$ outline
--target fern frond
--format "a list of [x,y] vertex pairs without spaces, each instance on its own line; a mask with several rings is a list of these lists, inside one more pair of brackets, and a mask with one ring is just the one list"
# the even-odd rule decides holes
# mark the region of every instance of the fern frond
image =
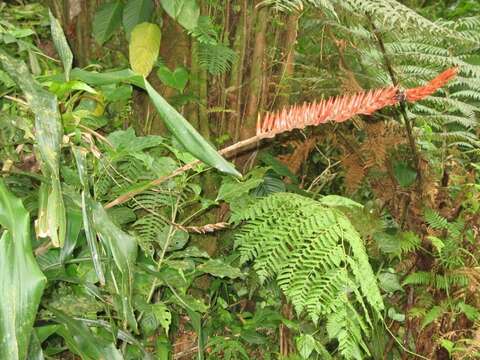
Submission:
[[428,225],[434,229],[439,230],[443,230],[447,229],[448,225],[447,219],[443,217],[437,212],[429,208],[426,208],[424,212],[424,218]]
[[[356,359],[355,352],[349,352],[353,344],[366,351],[361,334],[367,335],[366,323],[370,323],[366,303],[377,312],[383,310],[383,303],[375,277],[369,263],[365,248],[360,237],[346,216],[340,211],[299,195],[286,193],[276,193],[257,202],[238,216],[245,222],[236,236],[235,242],[240,251],[242,263],[254,260],[253,267],[262,281],[269,279],[276,279],[279,285],[298,313],[306,312],[313,321],[324,320],[341,312],[348,308],[348,317],[335,333],[340,345],[340,351],[349,359]],[[353,334],[350,320],[355,322],[359,337]],[[352,304],[358,304],[363,311],[362,316]]]
[[343,306],[339,307],[336,312],[330,315],[327,322],[327,331],[330,338],[337,338],[339,342],[339,351],[343,358],[359,360],[365,359],[365,353],[368,357],[370,354],[366,345],[362,339],[362,332],[365,328],[365,325],[360,317],[358,317],[358,313],[348,305],[348,302],[339,301]]
[[419,28],[431,32],[435,31],[444,33],[451,33],[448,29],[427,19],[400,2],[395,0],[384,0],[380,1],[372,0],[336,0],[335,2],[344,7],[352,11],[362,13],[366,15],[373,15],[377,18],[381,19],[384,25],[388,23],[389,27],[415,28]]
[[435,280],[435,274],[428,272],[422,271],[418,271],[410,274],[404,279],[403,284],[404,285],[421,285],[428,286],[434,284]]
[[199,46],[198,55],[198,59],[200,66],[207,70],[210,74],[214,75],[218,75],[224,73],[230,69],[232,64],[236,59],[236,53],[232,49],[225,45],[220,43],[214,44],[208,43],[204,43]]

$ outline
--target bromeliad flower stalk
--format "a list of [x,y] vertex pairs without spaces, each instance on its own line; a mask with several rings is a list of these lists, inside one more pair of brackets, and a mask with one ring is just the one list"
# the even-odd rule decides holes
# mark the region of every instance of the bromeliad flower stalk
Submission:
[[[239,150],[247,147],[264,139],[272,138],[279,134],[296,129],[303,129],[309,126],[315,126],[329,122],[343,122],[357,115],[369,115],[385,107],[395,105],[403,101],[411,103],[421,100],[434,93],[457,75],[458,69],[454,67],[443,72],[423,86],[405,90],[401,90],[397,85],[384,88],[365,91],[356,94],[331,97],[316,102],[290,106],[274,112],[267,113],[262,119],[257,122],[256,135],[252,137],[238,142],[219,151],[221,155],[230,156]],[[158,185],[198,165],[201,161],[197,160],[180,167],[170,174],[154,180],[140,188],[136,189],[121,196],[109,203],[104,207],[109,208],[123,203],[147,189]]]

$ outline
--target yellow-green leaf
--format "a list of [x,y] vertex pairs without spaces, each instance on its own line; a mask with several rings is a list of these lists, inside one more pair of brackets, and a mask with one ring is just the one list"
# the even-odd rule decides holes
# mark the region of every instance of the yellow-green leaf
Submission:
[[159,26],[155,24],[145,22],[138,25],[132,30],[129,48],[129,57],[131,68],[137,73],[146,77],[151,71],[157,59],[160,46],[161,36],[161,32]]

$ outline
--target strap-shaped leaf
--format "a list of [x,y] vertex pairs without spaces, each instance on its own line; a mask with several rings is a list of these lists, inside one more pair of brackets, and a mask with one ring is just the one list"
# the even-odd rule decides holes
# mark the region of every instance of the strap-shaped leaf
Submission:
[[158,112],[168,128],[179,142],[194,156],[209,165],[214,167],[223,172],[236,176],[241,177],[241,174],[215,150],[213,146],[208,143],[183,116],[176,111],[145,79],[145,86],[148,93]]
[[77,147],[72,148],[76,163],[80,181],[82,186],[81,199],[81,209],[83,221],[85,235],[91,255],[95,271],[100,284],[105,285],[105,278],[102,264],[100,258],[100,253],[98,247],[96,235],[94,228],[92,209],[91,205],[92,201],[89,190],[88,172],[87,165],[87,161],[86,157],[87,153],[85,149]]
[[3,181],[0,179],[0,224],[4,231],[0,241],[0,360],[14,360],[25,359],[27,355],[30,337],[37,310],[46,281],[32,253],[30,229],[30,218],[21,201],[8,191]]
[[29,72],[25,63],[17,60],[0,50],[0,62],[4,68],[24,93],[30,107],[35,116],[35,138],[42,160],[42,173],[49,178],[51,184],[46,205],[48,224],[45,235],[49,235],[54,246],[62,246],[65,237],[66,227],[66,222],[65,209],[61,187],[59,169],[60,149],[63,133],[60,115],[57,108],[57,100],[55,96],[42,88]]
[[80,355],[82,359],[89,359],[122,360],[124,359],[120,351],[116,348],[114,343],[108,341],[99,336],[95,336],[86,325],[82,321],[72,318],[60,310],[49,308],[49,309],[55,316],[55,321],[63,325],[58,328],[56,332],[61,335],[64,339],[68,348],[76,354]]
[[137,244],[136,240],[113,223],[101,204],[92,202],[94,228],[97,234],[111,254],[119,273],[118,277],[115,272],[111,272],[118,286],[118,294],[121,305],[121,315],[128,323],[135,333],[137,330],[137,325],[132,306],[132,290],[134,266],[137,255]]
[[64,68],[65,78],[68,83],[69,77],[72,66],[73,59],[73,55],[71,50],[69,46],[62,28],[59,22],[53,15],[49,10],[50,24],[52,37],[55,47],[62,62]]

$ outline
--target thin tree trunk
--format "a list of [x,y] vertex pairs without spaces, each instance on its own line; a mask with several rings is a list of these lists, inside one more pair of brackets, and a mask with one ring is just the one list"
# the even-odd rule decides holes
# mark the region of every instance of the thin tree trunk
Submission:
[[242,85],[245,66],[245,61],[248,36],[248,13],[249,11],[248,0],[242,0],[240,13],[236,28],[235,37],[233,48],[237,55],[237,59],[232,68],[229,86],[226,91],[228,100],[229,108],[234,111],[228,114],[229,124],[228,128],[233,140],[238,142],[240,125],[242,120],[241,112],[242,110]]
[[208,110],[207,112],[208,106],[208,82],[207,84],[208,76],[206,69],[199,69],[198,94],[200,100],[198,117],[199,125],[199,130],[202,136],[209,140],[210,136],[210,128]]
[[244,139],[254,135],[261,94],[265,68],[264,63],[264,55],[266,48],[266,33],[268,21],[268,7],[261,7],[257,12],[255,23],[255,37],[251,68],[250,77],[250,83],[248,89],[248,99],[246,109],[245,121],[240,132],[241,138]]
[[[198,94],[199,74],[200,70],[198,62],[198,44],[197,40],[193,39],[191,41],[191,55],[190,78],[188,87],[191,93]],[[200,106],[197,102],[193,102],[187,105],[187,110],[186,115],[192,125],[197,129],[199,129],[199,106]]]
[[285,61],[283,62],[280,74],[279,86],[280,92],[277,102],[277,107],[282,107],[288,105],[290,93],[290,80],[294,72],[294,59],[295,47],[298,31],[298,23],[300,14],[298,12],[294,12],[288,15],[287,20],[286,29],[284,37],[284,53]]

